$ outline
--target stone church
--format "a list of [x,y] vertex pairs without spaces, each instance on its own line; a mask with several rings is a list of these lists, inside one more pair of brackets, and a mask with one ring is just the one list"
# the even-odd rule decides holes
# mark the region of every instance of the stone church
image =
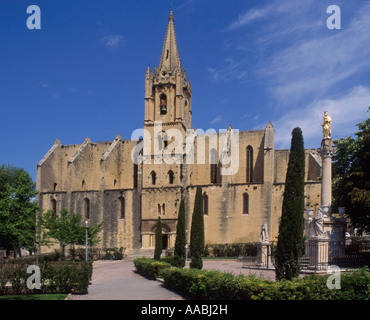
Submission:
[[[174,29],[174,18],[171,11],[168,20],[168,24],[159,65],[152,70],[148,68],[145,74],[145,114],[143,130],[144,135],[131,140],[123,140],[118,134],[112,142],[93,142],[87,137],[82,144],[64,145],[57,139],[52,147],[37,165],[37,177],[38,203],[42,209],[58,212],[63,209],[80,213],[92,224],[103,222],[103,229],[100,234],[102,248],[124,247],[127,254],[138,254],[151,252],[155,245],[155,229],[158,216],[162,219],[164,249],[172,248],[175,242],[177,218],[182,194],[186,204],[187,227],[190,235],[191,218],[197,186],[202,186],[206,243],[216,243],[257,242],[262,224],[266,221],[269,236],[272,241],[276,240],[282,208],[283,193],[289,155],[289,150],[274,150],[274,128],[270,122],[262,130],[236,131],[230,126],[227,132],[209,132],[201,133],[191,128],[192,114],[192,88],[181,62]],[[321,187],[321,157],[316,149],[306,149],[306,175],[305,192],[307,208],[315,209],[319,207]],[[230,136],[237,133],[237,143],[232,159],[237,159],[237,169],[226,174],[221,171],[231,166],[221,160],[230,153]],[[170,151],[166,154],[177,161],[158,161],[157,154],[163,155],[163,150]],[[183,152],[186,147],[193,151],[188,154]],[[204,150],[197,147],[203,144]],[[174,140],[181,141],[175,145]]]

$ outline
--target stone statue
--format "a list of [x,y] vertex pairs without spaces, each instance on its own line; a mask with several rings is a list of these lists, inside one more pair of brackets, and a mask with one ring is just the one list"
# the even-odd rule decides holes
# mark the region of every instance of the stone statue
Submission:
[[269,241],[268,237],[267,226],[266,220],[265,219],[261,227],[261,232],[259,237],[259,241],[262,242],[267,242]]
[[313,219],[313,225],[314,231],[315,233],[313,237],[323,238],[325,235],[323,227],[324,217],[325,217],[321,208],[319,208],[317,213]]
[[322,123],[323,131],[323,139],[330,139],[331,137],[331,124],[332,120],[327,111],[325,111],[324,114],[323,125]]

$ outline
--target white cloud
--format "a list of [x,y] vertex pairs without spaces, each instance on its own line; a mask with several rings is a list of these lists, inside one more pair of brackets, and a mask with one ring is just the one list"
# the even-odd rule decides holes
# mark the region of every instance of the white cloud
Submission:
[[41,82],[39,83],[40,87],[44,88],[48,88],[49,87],[49,83],[45,82]]
[[114,34],[116,35],[110,35],[106,36],[101,39],[104,44],[108,47],[113,48],[117,47],[120,45],[124,44],[125,40],[123,36],[119,34]]
[[326,26],[323,27],[320,33],[303,34],[301,41],[292,41],[290,45],[281,50],[274,51],[265,65],[259,66],[258,70],[261,77],[268,79],[267,85],[269,86],[270,91],[282,104],[296,102],[311,95],[318,96],[322,96],[342,82],[370,68],[370,33],[364,31],[370,29],[370,8],[369,6],[364,9],[358,11],[358,15],[347,27],[340,30],[330,31],[326,30]]
[[[333,140],[354,134],[357,128],[356,124],[369,117],[368,108],[370,104],[370,34],[370,6],[360,1],[357,5],[343,4],[342,17],[342,30],[329,30],[326,26],[326,20],[329,16],[326,11],[329,1],[318,4],[317,1],[310,0],[304,1],[286,0],[284,1],[271,1],[266,5],[253,8],[243,13],[227,27],[227,31],[234,44],[226,49],[233,52],[233,63],[238,66],[238,70],[246,70],[248,77],[255,78],[257,84],[261,84],[259,94],[265,95],[269,106],[273,106],[268,113],[261,113],[255,128],[261,129],[270,119],[275,127],[275,148],[290,148],[291,131],[296,127],[302,127],[306,147],[319,147],[322,137],[321,123],[324,111],[328,111],[333,120]],[[219,79],[223,78],[222,68],[213,68],[213,75]],[[242,54],[238,60],[236,52]],[[245,115],[245,109],[240,112]]]
[[207,68],[208,74],[211,80],[216,81],[222,80],[223,81],[230,81],[239,80],[245,78],[247,74],[246,68],[243,65],[242,61],[236,61],[232,58],[230,57],[225,59],[225,61],[226,65],[218,69],[211,67]]
[[239,16],[238,19],[229,25],[228,30],[234,30],[248,24],[253,21],[259,19],[263,18],[267,16],[274,10],[274,6],[267,6],[269,7],[261,8],[255,8],[247,11]]
[[[307,14],[308,7],[309,9],[312,4],[313,0],[299,1],[286,1],[277,0],[275,1],[269,1],[269,5],[262,7],[257,7],[250,9],[243,13],[238,16],[238,18],[227,27],[227,30],[232,31],[240,28],[258,20],[269,19],[268,23],[265,24],[264,27],[268,27],[275,24],[273,23],[276,17],[283,15],[286,17],[286,15],[295,16],[303,11]],[[279,28],[280,30],[280,23]]]
[[221,121],[222,120],[222,116],[220,115],[217,116],[213,119],[211,120],[210,124],[215,124]]
[[370,103],[370,87],[359,86],[353,88],[347,93],[335,99],[323,99],[310,104],[288,112],[284,116],[273,122],[275,130],[275,144],[277,148],[289,148],[292,129],[299,126],[302,130],[306,147],[319,147],[322,137],[322,130],[321,125],[324,112],[327,110],[332,119],[332,139],[338,139],[346,136],[353,135],[357,128],[357,123],[362,122],[370,116],[367,112]]

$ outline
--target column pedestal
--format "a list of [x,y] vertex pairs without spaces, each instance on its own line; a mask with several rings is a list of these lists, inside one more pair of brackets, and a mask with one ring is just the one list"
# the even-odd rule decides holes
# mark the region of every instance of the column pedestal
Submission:
[[257,253],[258,257],[257,266],[261,268],[268,268],[272,267],[271,258],[271,243],[269,242],[260,242],[258,243],[257,244]]
[[308,240],[308,246],[309,264],[308,269],[313,270],[325,270],[328,268],[329,248],[329,238],[312,238]]

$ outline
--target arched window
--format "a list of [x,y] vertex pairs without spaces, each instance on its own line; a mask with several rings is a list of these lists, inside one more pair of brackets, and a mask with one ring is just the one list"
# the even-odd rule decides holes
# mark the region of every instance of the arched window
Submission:
[[203,211],[204,215],[208,215],[208,195],[204,193],[203,198]]
[[54,192],[58,191],[57,190],[57,183],[54,183]]
[[171,185],[174,184],[174,174],[172,170],[171,169],[168,173],[169,184]]
[[150,175],[151,177],[151,183],[152,185],[156,185],[157,176],[155,172],[153,170]]
[[82,181],[81,185],[83,190],[85,187],[85,180],[82,180]]
[[162,204],[162,214],[165,215],[165,204]]
[[55,213],[57,213],[57,201],[55,199],[51,199],[51,210]]
[[249,214],[249,197],[248,193],[243,193],[243,214]]
[[246,149],[246,181],[247,183],[251,183],[253,180],[253,148],[249,145]]
[[211,149],[210,154],[210,182],[213,183],[217,183],[217,153],[216,149]]
[[161,115],[165,115],[167,112],[167,96],[164,94],[163,93],[160,97],[160,113]]
[[90,200],[86,198],[84,200],[84,211],[85,219],[90,219]]
[[125,219],[125,198],[121,196],[120,198],[119,196],[119,209],[120,219]]

